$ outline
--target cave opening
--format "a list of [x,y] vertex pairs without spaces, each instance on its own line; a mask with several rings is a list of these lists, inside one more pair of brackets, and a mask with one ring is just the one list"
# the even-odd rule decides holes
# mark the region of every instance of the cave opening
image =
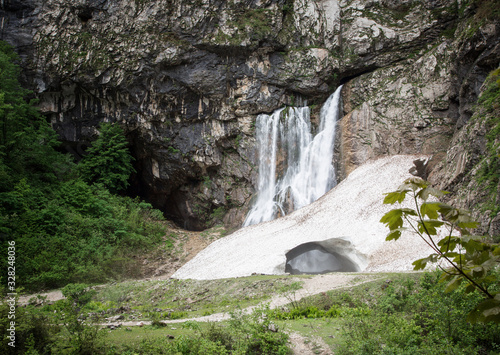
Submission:
[[362,270],[366,264],[366,260],[364,256],[355,250],[351,242],[340,238],[333,238],[326,241],[318,242],[308,242],[297,246],[286,253],[286,259],[285,272],[291,274],[322,274],[332,272],[358,272]]

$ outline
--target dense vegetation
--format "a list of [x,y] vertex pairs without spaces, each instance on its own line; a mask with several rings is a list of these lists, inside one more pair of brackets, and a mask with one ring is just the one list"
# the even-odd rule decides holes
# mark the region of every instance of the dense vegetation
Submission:
[[[162,214],[145,202],[113,194],[127,187],[127,180],[133,169],[131,164],[132,158],[127,148],[123,132],[118,125],[105,124],[100,127],[100,135],[89,150],[88,154],[77,167],[70,155],[61,153],[58,149],[60,144],[55,133],[46,120],[27,99],[31,94],[18,83],[19,68],[15,63],[16,55],[6,44],[0,43],[0,256],[0,269],[7,270],[7,241],[15,242],[15,264],[16,286],[31,290],[61,287],[70,282],[101,282],[124,275],[133,276],[137,269],[131,256],[131,250],[138,252],[160,242],[164,233]],[[6,284],[6,277],[2,275],[2,284]]]
[[275,311],[271,313],[277,319],[290,319],[298,321],[309,318],[317,318],[330,319],[332,333],[336,337],[330,343],[337,354],[493,354],[500,352],[500,325],[493,323],[482,323],[472,324],[466,320],[467,315],[483,297],[477,293],[464,295],[463,287],[451,292],[445,292],[446,284],[438,282],[442,273],[409,274],[358,287],[348,292],[340,290],[328,292],[311,298],[286,311]]
[[[426,273],[386,274],[373,281],[347,288],[330,291],[296,301],[297,283],[280,284],[279,277],[265,279],[268,284],[276,283],[275,293],[282,293],[291,301],[287,306],[272,310],[263,305],[249,315],[237,310],[238,297],[234,297],[230,320],[214,323],[189,321],[179,324],[164,324],[168,317],[153,316],[153,312],[140,312],[145,308],[150,308],[157,298],[158,292],[152,293],[150,299],[123,301],[120,311],[112,301],[117,295],[101,288],[93,290],[84,285],[68,285],[62,290],[67,299],[40,306],[37,298],[28,306],[17,310],[19,325],[16,334],[17,352],[36,354],[169,354],[290,354],[290,346],[288,333],[299,332],[307,342],[315,342],[319,336],[337,354],[498,354],[500,350],[500,325],[493,323],[471,323],[466,320],[467,315],[482,298],[478,293],[463,294],[464,285],[451,292],[446,292],[444,283],[439,282],[440,272]],[[136,322],[152,320],[151,325],[129,328],[125,325],[114,330],[98,327],[112,314],[118,314],[128,319],[133,315]],[[142,288],[170,293],[170,287],[190,289],[190,281],[171,282],[166,280],[136,283],[142,294],[148,294]],[[8,306],[0,306],[0,329],[6,329]],[[251,277],[231,281],[237,283],[259,285],[263,280]],[[216,295],[225,284],[226,280],[219,280],[219,287],[211,287],[202,297]],[[129,283],[122,290],[123,300],[134,290]],[[11,350],[4,341],[0,346],[0,352],[8,354]],[[101,301],[102,311],[96,312],[97,299]],[[214,281],[207,281],[196,286],[202,288]],[[234,292],[239,292],[240,287],[235,284]]]
[[[466,284],[465,293],[479,292],[484,298],[468,316],[468,320],[474,322],[480,321],[485,322],[494,321],[500,324],[500,294],[496,288],[500,283],[500,277],[498,267],[500,260],[500,244],[492,242],[490,236],[482,236],[472,235],[471,231],[479,226],[472,218],[470,212],[442,202],[430,200],[430,197],[440,198],[448,192],[432,188],[426,181],[418,177],[408,179],[395,191],[386,194],[384,204],[390,204],[401,203],[407,198],[414,203],[414,208],[395,208],[385,214],[381,220],[390,230],[386,240],[396,240],[401,237],[402,231],[409,229],[423,241],[427,244],[432,252],[429,256],[412,262],[415,270],[423,270],[429,262],[436,263],[443,272],[442,281],[447,283],[446,291],[452,291],[458,288],[462,283]],[[444,232],[446,236],[438,236],[438,231]]]

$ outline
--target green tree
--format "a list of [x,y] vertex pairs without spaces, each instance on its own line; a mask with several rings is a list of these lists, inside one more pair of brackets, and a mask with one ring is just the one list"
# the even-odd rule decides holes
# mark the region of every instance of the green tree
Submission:
[[31,139],[31,135],[35,133],[43,127],[48,126],[47,122],[43,119],[34,105],[34,101],[25,100],[31,93],[29,90],[23,89],[18,80],[20,69],[15,63],[18,59],[17,55],[13,50],[11,46],[0,40],[0,137],[0,150],[3,156],[10,158],[10,154],[17,148],[22,148],[21,146]]
[[[65,286],[69,282],[99,282],[122,275],[135,276],[135,260],[131,257],[134,253],[159,243],[164,232],[164,226],[156,221],[162,220],[162,214],[139,200],[112,194],[104,185],[116,190],[125,187],[132,168],[131,159],[122,130],[117,126],[104,125],[101,131],[101,137],[96,141],[83,165],[89,170],[81,174],[98,184],[90,185],[78,176],[78,172],[70,154],[63,154],[56,149],[60,143],[49,122],[37,110],[34,102],[28,100],[31,93],[20,86],[18,79],[20,69],[16,64],[17,56],[9,46],[0,41],[0,255],[7,255],[8,241],[16,241],[16,281],[18,285],[30,290]],[[8,258],[1,258],[0,269],[7,270]],[[0,277],[0,282],[5,286],[8,278]]]
[[78,166],[81,177],[88,183],[99,183],[103,185],[113,192],[122,191],[129,185],[128,180],[131,173],[135,171],[132,165],[133,158],[131,155],[127,146],[128,144],[123,131],[118,125],[106,123],[103,123],[100,128],[100,135],[92,144]]
[[102,342],[101,340],[104,334],[104,330],[98,326],[90,319],[84,315],[83,308],[90,301],[96,292],[86,284],[68,284],[61,290],[66,299],[62,301],[63,309],[62,323],[64,324],[65,331],[61,332],[64,336],[59,339],[59,342],[55,344],[54,349],[56,353],[61,353],[65,352],[75,354],[92,354],[101,353]]
[[4,42],[0,41],[0,185],[0,193],[11,190],[18,180],[24,177],[29,177],[30,183],[42,186],[49,182],[60,179],[70,168],[71,164],[68,157],[53,149],[59,145],[56,133],[51,129],[50,125],[35,107],[35,101],[27,99],[32,93],[21,86],[18,80],[20,72],[19,66],[14,63],[18,60],[17,55],[9,45]]
[[[406,230],[405,224],[421,238],[434,252],[427,257],[417,260],[413,263],[415,271],[424,269],[429,262],[445,261],[449,265],[447,269],[441,267],[443,274],[441,281],[447,282],[446,292],[450,292],[457,289],[464,281],[467,285],[465,293],[478,291],[486,298],[467,316],[470,321],[488,322],[492,321],[500,323],[500,277],[498,271],[500,264],[500,244],[492,243],[486,237],[471,235],[471,229],[477,228],[477,223],[472,218],[469,212],[441,202],[428,201],[431,196],[438,198],[444,196],[447,192],[431,188],[428,183],[420,178],[409,178],[396,191],[387,193],[383,204],[393,204],[403,202],[409,194],[416,208],[400,208],[391,210],[384,215],[381,220],[390,230],[386,240],[396,240],[400,238],[402,231]],[[437,235],[440,229],[447,233],[442,239]]]

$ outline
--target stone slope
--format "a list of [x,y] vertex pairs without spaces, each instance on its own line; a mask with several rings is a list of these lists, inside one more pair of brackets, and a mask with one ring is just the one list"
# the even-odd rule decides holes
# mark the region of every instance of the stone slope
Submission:
[[397,271],[412,270],[412,261],[430,254],[429,247],[417,237],[408,233],[403,235],[398,241],[384,242],[388,231],[378,220],[393,206],[382,205],[383,193],[393,191],[407,178],[413,176],[408,172],[417,156],[392,156],[369,161],[355,170],[343,181],[323,197],[312,204],[276,220],[244,228],[211,244],[194,258],[174,273],[173,278],[211,279],[246,276],[256,273],[271,274],[284,274],[286,260],[285,253],[302,243],[328,240],[332,238],[344,238],[350,240],[358,251],[366,256],[367,262],[361,268],[365,271]]

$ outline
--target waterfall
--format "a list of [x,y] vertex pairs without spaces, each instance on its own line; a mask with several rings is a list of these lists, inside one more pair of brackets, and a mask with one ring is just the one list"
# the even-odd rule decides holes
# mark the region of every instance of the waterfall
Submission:
[[244,226],[265,222],[286,214],[313,202],[330,190],[336,184],[334,167],[332,162],[333,156],[336,123],[339,113],[341,86],[327,100],[321,108],[318,132],[314,137],[311,131],[310,112],[309,107],[290,107],[279,109],[270,115],[262,114],[256,118],[256,136],[259,153],[259,175],[256,201],[245,219]]

